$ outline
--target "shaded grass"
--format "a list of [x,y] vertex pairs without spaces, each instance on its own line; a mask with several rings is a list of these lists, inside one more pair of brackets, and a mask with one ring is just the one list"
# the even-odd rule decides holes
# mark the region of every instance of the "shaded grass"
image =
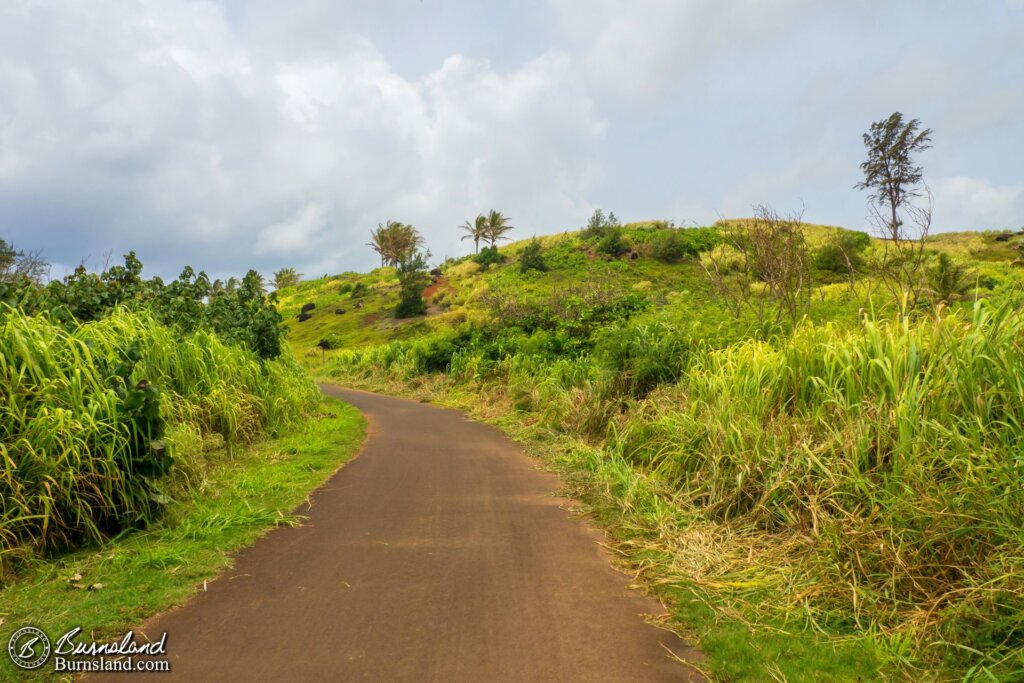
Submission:
[[[192,494],[169,506],[162,520],[147,530],[123,535],[108,542],[53,559],[36,559],[22,572],[16,584],[0,590],[0,642],[6,643],[11,632],[24,625],[37,625],[53,638],[78,625],[98,638],[119,636],[154,614],[179,605],[232,564],[232,552],[250,545],[274,526],[302,524],[306,496],[356,453],[365,433],[365,422],[358,410],[332,399],[323,399],[317,415],[283,437],[234,451],[230,458],[222,449],[200,455],[206,462]],[[0,681],[57,678],[44,667],[33,676],[16,668],[5,655],[0,664]],[[80,573],[83,585],[103,584],[100,590],[72,589],[69,578]]]

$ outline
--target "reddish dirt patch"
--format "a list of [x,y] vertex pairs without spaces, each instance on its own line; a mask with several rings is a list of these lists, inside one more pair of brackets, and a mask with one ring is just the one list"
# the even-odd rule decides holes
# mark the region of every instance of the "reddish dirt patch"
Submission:
[[444,276],[437,278],[439,279],[431,284],[431,285],[424,289],[422,296],[426,299],[428,299],[434,295],[441,287],[448,287],[448,280]]

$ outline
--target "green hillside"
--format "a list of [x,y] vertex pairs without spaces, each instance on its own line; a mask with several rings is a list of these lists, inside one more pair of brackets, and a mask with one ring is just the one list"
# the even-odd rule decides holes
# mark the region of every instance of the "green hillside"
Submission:
[[[440,264],[441,275],[423,293],[429,305],[427,315],[406,319],[394,318],[399,288],[393,268],[379,268],[365,274],[351,272],[305,281],[277,293],[291,346],[300,360],[321,360],[339,349],[351,349],[419,337],[435,331],[453,328],[468,321],[482,322],[489,319],[495,296],[510,292],[523,301],[546,301],[555,293],[573,292],[585,297],[587,292],[630,290],[641,294],[653,304],[649,318],[703,325],[732,325],[719,303],[699,258],[691,253],[670,264],[656,255],[657,245],[670,231],[662,221],[625,224],[622,234],[629,250],[616,257],[599,253],[596,242],[575,231],[538,237],[549,271],[519,273],[519,258],[529,239],[498,247],[505,262],[483,269],[468,256]],[[1021,259],[1024,235],[1013,235],[1008,241],[997,241],[998,232],[958,232],[930,236],[926,245],[933,256],[944,251],[968,266],[981,295],[1020,279],[1020,270],[1013,265]],[[816,268],[814,285],[819,292],[809,314],[816,321],[839,319],[855,322],[863,301],[845,285],[846,274]],[[812,251],[821,248],[833,236],[850,232],[838,227],[805,225],[807,243]],[[724,221],[704,230],[722,232],[744,221]],[[314,303],[308,321],[297,320],[302,306]],[[884,248],[881,241],[874,238],[865,258]],[[869,279],[866,267],[857,275],[860,281]],[[317,345],[325,339],[331,348],[325,352]]]
[[[641,584],[671,607],[671,626],[701,646],[709,673],[727,680],[808,680],[853,681],[922,677],[926,680],[1019,680],[1024,674],[1024,470],[1017,454],[1024,452],[1024,275],[1021,232],[937,234],[923,243],[890,243],[838,228],[749,219],[684,230],[652,222],[520,241],[499,249],[502,262],[483,269],[471,256],[442,264],[425,293],[430,308],[421,317],[394,319],[400,291],[392,268],[307,282],[280,293],[296,354],[315,374],[338,382],[445,403],[499,425],[560,472],[571,491],[610,530],[613,546]],[[529,250],[544,267],[522,271]],[[312,317],[300,323],[296,315],[312,302]]]

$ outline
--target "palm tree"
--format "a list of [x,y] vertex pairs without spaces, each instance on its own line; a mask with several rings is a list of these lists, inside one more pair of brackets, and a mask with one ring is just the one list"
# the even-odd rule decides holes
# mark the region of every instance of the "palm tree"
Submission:
[[301,274],[293,267],[286,267],[274,273],[274,287],[278,290],[297,284],[301,278]]
[[[371,241],[366,244],[379,254],[381,258],[381,268],[386,264],[385,254],[388,252],[388,240],[389,234],[386,226],[379,223],[377,228],[371,231]],[[389,227],[391,223],[389,219],[388,223]]]
[[467,221],[458,227],[468,233],[461,238],[463,240],[472,239],[475,247],[475,253],[479,253],[479,246],[481,239],[485,239],[487,235],[487,217],[479,213],[473,222]]
[[503,234],[515,228],[507,223],[509,219],[500,212],[492,209],[486,218],[486,224],[485,237],[490,243],[490,247],[495,247],[497,241],[501,239],[507,240],[511,239]]
[[377,228],[371,231],[371,242],[367,245],[372,247],[381,257],[381,266],[390,265],[397,266],[402,259],[418,250],[424,243],[424,238],[413,226],[396,221],[389,220],[384,224],[378,224]]

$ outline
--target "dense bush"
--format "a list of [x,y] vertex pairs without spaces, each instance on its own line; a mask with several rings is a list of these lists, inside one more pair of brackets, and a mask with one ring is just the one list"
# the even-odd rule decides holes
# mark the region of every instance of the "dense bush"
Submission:
[[602,209],[599,208],[594,211],[587,224],[582,231],[582,235],[584,239],[596,239],[601,238],[608,229],[621,227],[619,221],[613,211],[605,215]]
[[927,278],[929,289],[936,299],[942,302],[949,303],[959,298],[965,294],[973,283],[971,281],[973,274],[967,267],[955,261],[949,254],[942,252],[938,256],[934,265],[927,271]]
[[685,369],[690,357],[691,341],[669,325],[662,323],[637,325],[607,326],[596,333],[594,356],[607,368],[616,374],[621,392],[635,398],[642,398],[659,385],[677,381]]
[[677,263],[687,256],[696,256],[702,252],[709,251],[722,242],[718,231],[712,228],[692,228],[690,229],[668,229],[658,232],[654,239],[651,254],[654,258],[662,262],[670,264]]
[[535,237],[524,247],[520,257],[519,269],[521,273],[525,273],[531,270],[542,272],[548,271],[548,267],[543,256],[541,244]]
[[848,274],[851,270],[857,272],[861,270],[864,264],[863,253],[870,245],[870,236],[865,233],[844,230],[832,235],[823,246],[818,249],[815,255],[815,265],[819,269],[841,274]]
[[485,247],[477,254],[472,259],[475,263],[479,264],[482,270],[486,270],[492,265],[504,263],[505,259],[501,254],[496,246]]
[[625,239],[621,228],[616,226],[606,228],[597,243],[596,248],[598,252],[611,257],[618,257],[629,250],[629,245]]
[[396,318],[406,318],[424,314],[427,309],[427,305],[422,295],[424,289],[430,282],[430,276],[426,273],[427,263],[427,255],[417,252],[402,258],[397,267],[396,274],[400,284],[399,301],[394,313]]
[[149,311],[161,323],[187,334],[202,328],[212,329],[229,342],[243,344],[266,360],[280,356],[284,331],[281,317],[276,308],[276,294],[265,295],[262,277],[251,269],[240,282],[232,279],[230,287],[211,282],[205,274],[186,267],[177,279],[165,284],[161,278],[142,279],[143,266],[133,251],[125,255],[123,265],[115,265],[100,273],[94,273],[81,266],[63,280],[51,282],[43,287],[26,278],[0,285],[0,301],[28,313],[45,313],[73,328],[79,324],[103,319],[118,307]]
[[345,342],[344,338],[336,334],[328,334],[321,338],[317,343],[317,347],[324,350],[333,350],[342,348],[345,346]]
[[159,323],[151,313],[121,309],[112,310],[105,318],[70,328],[46,315],[32,315],[8,308],[0,321],[0,475],[0,555],[17,548],[62,549],[153,520],[166,496],[166,476],[175,459],[195,456],[195,445],[176,453],[175,446],[206,435],[217,435],[229,444],[246,441],[264,432],[274,433],[298,420],[318,397],[314,384],[289,360],[262,361],[253,351],[226,342],[203,327],[187,335]]

